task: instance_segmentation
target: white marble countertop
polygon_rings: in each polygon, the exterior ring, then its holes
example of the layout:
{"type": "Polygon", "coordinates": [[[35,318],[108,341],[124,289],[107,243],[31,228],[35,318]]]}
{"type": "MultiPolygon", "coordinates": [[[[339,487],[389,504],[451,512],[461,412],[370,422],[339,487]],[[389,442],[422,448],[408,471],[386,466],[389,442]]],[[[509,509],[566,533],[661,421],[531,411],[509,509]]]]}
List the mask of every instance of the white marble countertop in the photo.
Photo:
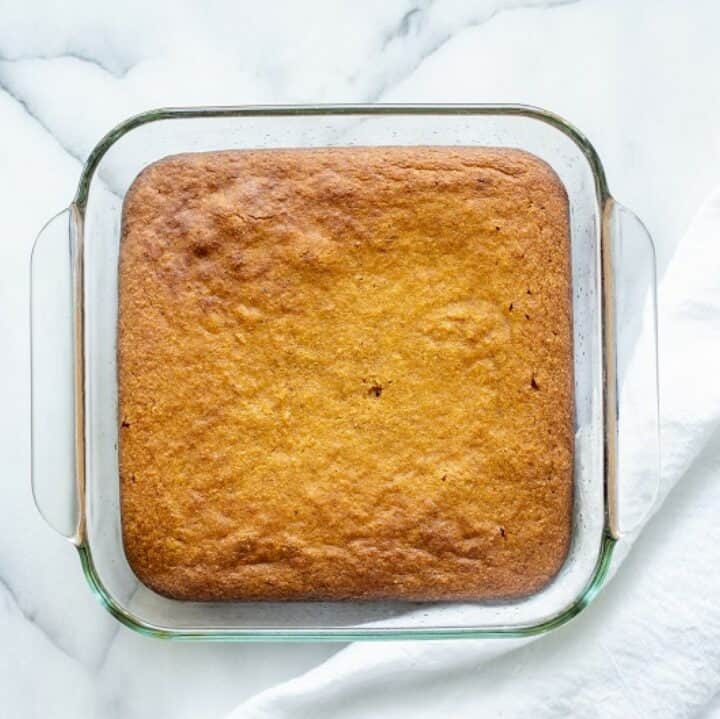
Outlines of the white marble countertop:
{"type": "Polygon", "coordinates": [[[86,586],[75,552],[44,524],[33,507],[29,481],[29,419],[28,268],[30,246],[42,223],[70,202],[84,160],[101,135],[126,116],[157,106],[182,105],[326,102],[520,102],[546,107],[569,119],[589,136],[602,157],[613,194],[642,217],[656,239],[660,268],[666,265],[695,208],[719,178],[720,111],[720,4],[712,0],[580,0],[576,2],[517,0],[374,0],[365,3],[289,2],[148,3],[138,0],[111,4],[74,0],[58,5],[31,0],[20,2],[0,2],[0,253],[0,320],[2,328],[0,422],[4,477],[0,509],[0,715],[11,717],[220,717],[247,697],[319,663],[343,645],[221,645],[171,643],[147,639],[120,627],[99,605],[86,586]]]}

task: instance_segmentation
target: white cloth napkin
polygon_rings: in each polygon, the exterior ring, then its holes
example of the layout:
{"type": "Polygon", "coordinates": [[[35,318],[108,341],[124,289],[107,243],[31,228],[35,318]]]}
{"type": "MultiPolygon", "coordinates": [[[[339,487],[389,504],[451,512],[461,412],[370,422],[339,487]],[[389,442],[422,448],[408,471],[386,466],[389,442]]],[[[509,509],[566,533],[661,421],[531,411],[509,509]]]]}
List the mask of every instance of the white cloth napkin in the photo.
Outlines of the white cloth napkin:
{"type": "MultiPolygon", "coordinates": [[[[720,523],[717,517],[720,506],[720,341],[720,187],[702,207],[680,245],[660,286],[660,350],[662,437],[662,479],[658,507],[620,571],[591,606],[573,622],[537,640],[471,640],[352,644],[304,675],[263,692],[237,708],[227,719],[302,717],[344,719],[407,717],[537,717],[694,717],[720,690],[720,523]]],[[[616,554],[621,561],[634,538],[623,539],[616,554]]]]}

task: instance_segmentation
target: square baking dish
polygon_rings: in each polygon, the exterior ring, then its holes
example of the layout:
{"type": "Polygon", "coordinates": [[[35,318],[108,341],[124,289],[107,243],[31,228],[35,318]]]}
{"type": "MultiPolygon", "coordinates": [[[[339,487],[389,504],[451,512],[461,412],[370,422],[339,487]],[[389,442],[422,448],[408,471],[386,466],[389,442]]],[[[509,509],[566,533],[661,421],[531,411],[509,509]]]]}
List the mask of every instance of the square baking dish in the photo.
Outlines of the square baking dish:
{"type": "Polygon", "coordinates": [[[659,460],[654,249],[642,222],[611,197],[598,156],[586,138],[564,120],[548,112],[524,106],[467,105],[447,106],[349,106],[159,109],[127,120],[102,139],[85,164],[74,201],[43,228],[34,245],[31,270],[32,410],[32,482],[36,505],[49,524],[76,546],[88,583],[108,610],[126,626],[160,638],[228,640],[336,640],[522,636],[546,631],[569,620],[591,601],[607,576],[613,549],[622,532],[631,532],[653,503],[659,460]],[[231,149],[390,145],[395,146],[486,146],[519,148],[537,155],[554,169],[566,188],[570,207],[575,401],[575,446],[573,525],[570,553],[558,575],[538,593],[514,600],[477,602],[185,602],[162,597],[138,582],[125,557],[121,535],[118,464],[117,359],[118,257],[123,199],[134,179],[149,164],[176,153],[231,149]]]}

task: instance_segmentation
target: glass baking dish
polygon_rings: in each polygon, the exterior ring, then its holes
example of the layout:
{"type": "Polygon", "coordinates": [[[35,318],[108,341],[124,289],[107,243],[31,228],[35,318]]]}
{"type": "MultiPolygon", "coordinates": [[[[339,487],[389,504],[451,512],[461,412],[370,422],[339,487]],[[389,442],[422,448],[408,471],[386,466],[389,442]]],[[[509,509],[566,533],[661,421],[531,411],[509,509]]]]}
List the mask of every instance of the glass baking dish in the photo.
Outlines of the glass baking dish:
{"type": "Polygon", "coordinates": [[[164,638],[230,640],[338,640],[521,636],[543,632],[570,620],[590,602],[606,578],[614,545],[623,532],[631,531],[654,501],[659,457],[655,315],[655,262],[652,242],[641,222],[610,196],[601,162],[588,140],[567,122],[551,113],[525,106],[469,105],[369,105],[365,106],[245,107],[154,110],[128,120],[102,138],[85,164],[74,201],[43,228],[36,241],[31,262],[32,406],[32,482],[36,505],[49,524],[76,546],[87,580],[105,607],[121,622],[138,631],[164,638]],[[173,153],[224,149],[352,146],[475,145],[524,148],[553,166],[567,189],[571,223],[575,400],[575,444],[573,534],[568,558],[556,578],[536,594],[515,600],[471,603],[350,602],[196,603],[163,598],[138,582],[124,555],[120,526],[116,357],[118,253],[123,197],[136,176],[150,163],[173,153]]]}

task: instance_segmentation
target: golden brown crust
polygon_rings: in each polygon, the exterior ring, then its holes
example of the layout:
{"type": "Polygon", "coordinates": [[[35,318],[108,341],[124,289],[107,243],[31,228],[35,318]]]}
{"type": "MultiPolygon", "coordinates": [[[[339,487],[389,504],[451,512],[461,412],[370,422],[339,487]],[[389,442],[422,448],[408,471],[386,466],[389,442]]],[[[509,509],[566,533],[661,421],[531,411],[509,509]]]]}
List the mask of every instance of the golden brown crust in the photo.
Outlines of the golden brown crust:
{"type": "Polygon", "coordinates": [[[517,150],[478,148],[352,148],[222,152],[173,156],[152,165],[139,176],[126,196],[120,257],[119,338],[120,462],[123,538],[128,561],[142,582],[165,596],[192,600],[337,599],[343,598],[484,599],[532,594],[550,580],[564,561],[570,538],[572,487],[572,364],[568,207],[564,189],[552,169],[533,156],[517,150]]]}

